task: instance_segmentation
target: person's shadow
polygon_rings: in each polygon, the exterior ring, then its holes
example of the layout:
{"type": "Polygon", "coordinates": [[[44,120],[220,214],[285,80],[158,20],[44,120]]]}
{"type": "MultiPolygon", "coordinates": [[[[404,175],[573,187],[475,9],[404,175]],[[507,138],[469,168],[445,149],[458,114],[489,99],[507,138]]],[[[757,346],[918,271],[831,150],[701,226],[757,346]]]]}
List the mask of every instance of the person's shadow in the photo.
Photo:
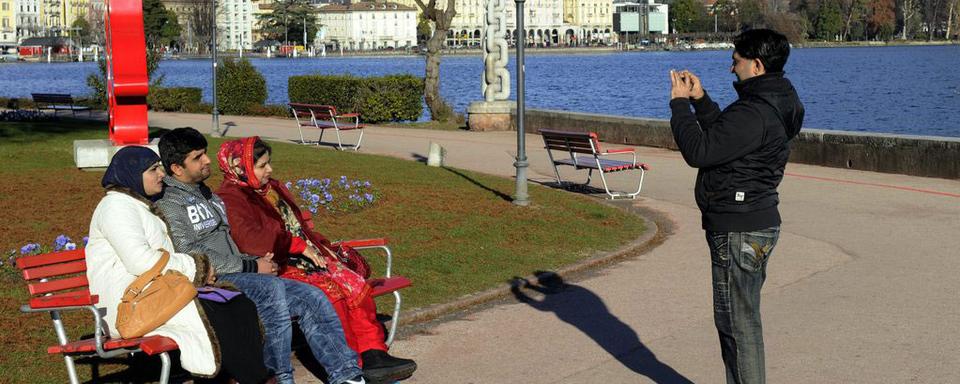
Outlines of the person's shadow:
{"type": "Polygon", "coordinates": [[[524,278],[514,277],[511,282],[511,290],[517,300],[541,311],[554,313],[561,320],[573,326],[590,337],[608,353],[626,367],[637,373],[645,376],[657,383],[693,383],[675,370],[657,359],[654,353],[641,342],[636,332],[609,312],[602,299],[589,290],[577,285],[568,284],[556,273],[536,270],[537,284],[532,284],[524,278]],[[528,289],[544,294],[543,300],[536,300],[525,293],[522,289],[528,289]]]}

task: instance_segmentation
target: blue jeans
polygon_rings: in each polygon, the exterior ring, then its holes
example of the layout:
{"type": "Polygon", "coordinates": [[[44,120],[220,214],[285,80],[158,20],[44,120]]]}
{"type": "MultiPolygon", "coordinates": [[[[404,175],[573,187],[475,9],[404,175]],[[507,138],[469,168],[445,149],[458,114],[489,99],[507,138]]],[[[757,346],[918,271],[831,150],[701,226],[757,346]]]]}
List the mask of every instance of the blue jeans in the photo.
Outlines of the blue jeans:
{"type": "Polygon", "coordinates": [[[706,237],[711,253],[714,312],[715,325],[719,335],[722,356],[726,370],[726,382],[741,384],[765,384],[765,373],[764,350],[760,309],[761,289],[766,277],[766,265],[779,237],[780,226],[748,232],[707,232],[706,237]]]}
{"type": "Polygon", "coordinates": [[[362,374],[356,353],[347,345],[343,329],[337,314],[322,290],[304,283],[265,274],[249,273],[234,273],[221,276],[219,280],[232,283],[242,291],[254,302],[265,329],[264,355],[266,366],[275,372],[280,383],[293,383],[293,368],[290,360],[292,336],[292,325],[291,316],[298,316],[298,322],[315,358],[326,370],[331,384],[338,384],[362,374]]]}

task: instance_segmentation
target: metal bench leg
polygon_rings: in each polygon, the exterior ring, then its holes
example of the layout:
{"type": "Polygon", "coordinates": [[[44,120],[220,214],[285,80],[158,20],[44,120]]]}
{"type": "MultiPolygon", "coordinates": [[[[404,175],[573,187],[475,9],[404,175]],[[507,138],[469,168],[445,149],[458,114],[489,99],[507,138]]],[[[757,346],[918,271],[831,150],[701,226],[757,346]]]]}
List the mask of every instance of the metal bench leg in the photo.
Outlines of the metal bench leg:
{"type": "Polygon", "coordinates": [[[635,192],[627,194],[631,199],[635,199],[635,198],[640,192],[642,188],[642,185],[645,174],[645,170],[643,168],[639,168],[641,174],[637,189],[635,192]]]}
{"type": "Polygon", "coordinates": [[[363,135],[363,129],[359,129],[360,132],[358,140],[356,145],[354,148],[355,151],[358,151],[362,141],[363,135]]]}
{"type": "Polygon", "coordinates": [[[337,145],[338,149],[342,151],[343,150],[341,137],[340,132],[341,131],[337,128],[334,128],[337,136],[337,145]]]}
{"type": "Polygon", "coordinates": [[[320,134],[318,140],[317,145],[319,148],[321,141],[322,143],[322,138],[325,131],[325,129],[317,127],[320,129],[320,134]]]}
{"type": "Polygon", "coordinates": [[[391,324],[386,342],[387,347],[391,345],[394,339],[399,320],[400,311],[401,305],[401,296],[398,290],[393,292],[395,300],[395,304],[391,324]]]}
{"type": "Polygon", "coordinates": [[[171,363],[170,358],[168,352],[164,352],[159,355],[162,363],[159,384],[168,384],[170,375],[171,363]]]}
{"type": "MultiPolygon", "coordinates": [[[[61,345],[65,345],[69,341],[62,323],[59,311],[51,311],[50,314],[54,326],[58,341],[61,345]]],[[[70,384],[78,384],[80,383],[73,358],[72,356],[64,355],[64,361],[66,366],[70,384]]]]}
{"type": "Polygon", "coordinates": [[[607,194],[609,195],[611,200],[615,199],[619,194],[615,194],[613,193],[609,190],[607,182],[606,182],[604,173],[602,170],[598,170],[599,174],[600,174],[602,183],[607,194]]]}

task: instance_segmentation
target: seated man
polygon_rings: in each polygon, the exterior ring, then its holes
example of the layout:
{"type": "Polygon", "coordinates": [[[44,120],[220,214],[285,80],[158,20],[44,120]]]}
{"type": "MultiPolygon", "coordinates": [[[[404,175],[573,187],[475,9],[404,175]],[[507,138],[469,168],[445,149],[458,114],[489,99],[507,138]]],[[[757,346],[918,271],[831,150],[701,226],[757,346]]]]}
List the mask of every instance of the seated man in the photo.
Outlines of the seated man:
{"type": "Polygon", "coordinates": [[[348,346],[337,314],[323,292],[307,284],[277,277],[277,266],[268,256],[258,259],[241,254],[231,239],[223,203],[203,182],[210,176],[210,160],[206,154],[207,142],[201,134],[192,128],[179,128],[165,134],[159,142],[161,158],[169,176],[164,178],[165,189],[163,198],[157,202],[157,207],[169,226],[176,251],[181,253],[194,252],[207,254],[218,280],[232,283],[253,300],[265,329],[264,357],[267,367],[274,371],[279,383],[293,383],[293,368],[290,360],[292,336],[292,316],[296,316],[313,354],[327,372],[331,384],[354,384],[365,383],[356,353],[348,346]]]}

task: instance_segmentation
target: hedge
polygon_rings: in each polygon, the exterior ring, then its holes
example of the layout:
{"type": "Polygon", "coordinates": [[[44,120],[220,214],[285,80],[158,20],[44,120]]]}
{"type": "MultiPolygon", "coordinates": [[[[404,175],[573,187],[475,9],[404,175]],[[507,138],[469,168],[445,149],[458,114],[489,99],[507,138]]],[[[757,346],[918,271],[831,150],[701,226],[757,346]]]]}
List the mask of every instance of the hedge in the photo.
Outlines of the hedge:
{"type": "Polygon", "coordinates": [[[151,109],[157,111],[166,111],[185,112],[192,109],[201,103],[202,91],[200,88],[188,87],[173,87],[169,88],[161,87],[154,87],[148,92],[147,103],[151,109]]]}
{"type": "Polygon", "coordinates": [[[411,75],[392,75],[381,77],[370,77],[364,78],[347,75],[306,75],[304,76],[291,76],[288,80],[288,98],[292,102],[335,106],[342,113],[360,113],[362,121],[370,123],[405,121],[414,121],[419,119],[423,112],[423,97],[424,83],[422,78],[411,75]]]}
{"type": "Polygon", "coordinates": [[[216,77],[218,108],[223,114],[243,115],[253,106],[262,106],[267,98],[266,80],[247,59],[232,60],[228,58],[218,64],[216,77]]]}

